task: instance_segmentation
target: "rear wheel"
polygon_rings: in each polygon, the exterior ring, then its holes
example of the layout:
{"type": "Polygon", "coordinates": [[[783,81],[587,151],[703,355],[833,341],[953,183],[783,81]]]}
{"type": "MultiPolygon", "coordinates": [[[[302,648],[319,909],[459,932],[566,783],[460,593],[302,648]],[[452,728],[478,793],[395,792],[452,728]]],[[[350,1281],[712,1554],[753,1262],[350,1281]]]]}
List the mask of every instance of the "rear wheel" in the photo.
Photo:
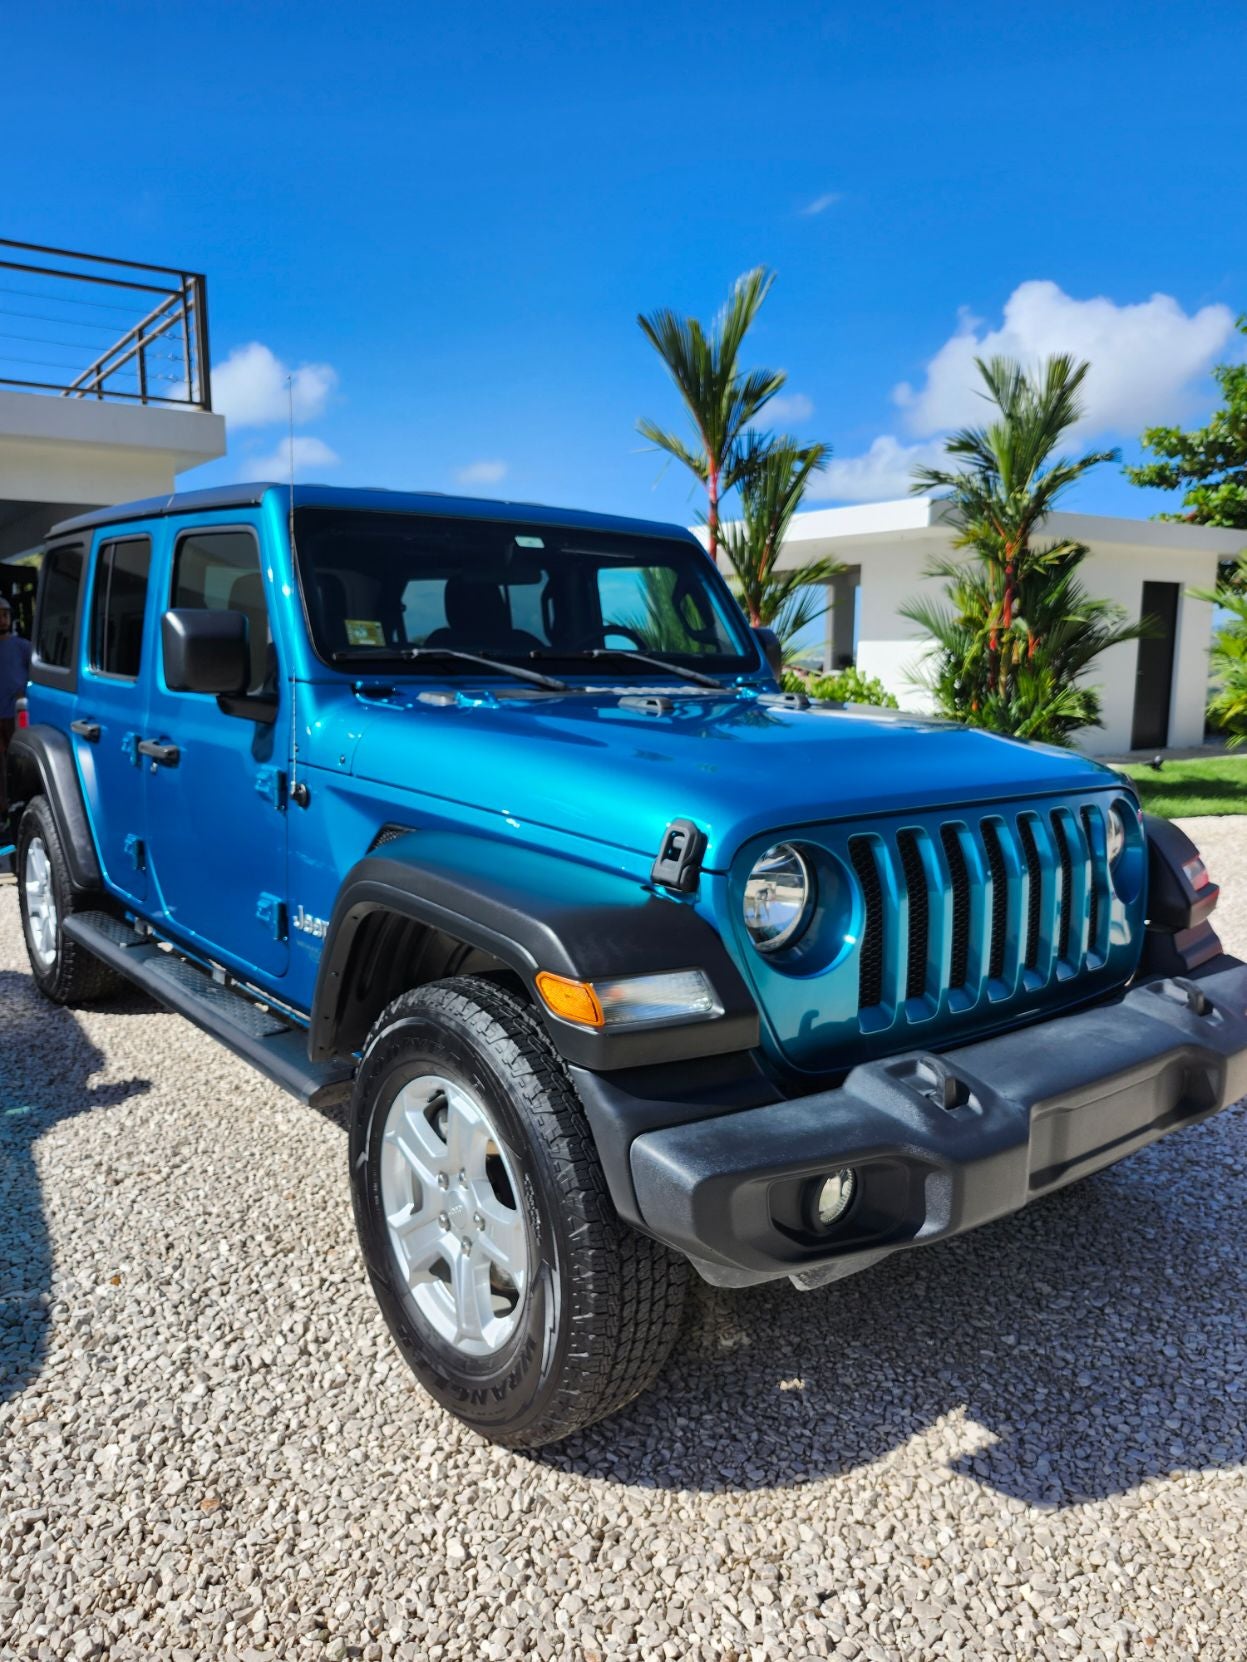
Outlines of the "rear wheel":
{"type": "Polygon", "coordinates": [[[360,1242],[373,1286],[396,1342],[423,1385],[440,1403],[481,1434],[510,1446],[535,1447],[555,1441],[623,1406],[657,1376],[678,1333],[687,1277],[685,1261],[618,1222],[581,1106],[543,1030],[523,1001],[489,983],[459,977],[406,994],[387,1007],[368,1039],[357,1079],[351,1141],[352,1190],[360,1242]]]}
{"type": "Polygon", "coordinates": [[[88,909],[92,902],[75,894],[60,834],[46,798],[36,797],[26,805],[18,828],[15,856],[22,924],[32,974],[42,993],[59,1004],[74,1003],[105,996],[122,986],[122,977],[80,946],[63,938],[63,923],[74,911],[88,909]]]}

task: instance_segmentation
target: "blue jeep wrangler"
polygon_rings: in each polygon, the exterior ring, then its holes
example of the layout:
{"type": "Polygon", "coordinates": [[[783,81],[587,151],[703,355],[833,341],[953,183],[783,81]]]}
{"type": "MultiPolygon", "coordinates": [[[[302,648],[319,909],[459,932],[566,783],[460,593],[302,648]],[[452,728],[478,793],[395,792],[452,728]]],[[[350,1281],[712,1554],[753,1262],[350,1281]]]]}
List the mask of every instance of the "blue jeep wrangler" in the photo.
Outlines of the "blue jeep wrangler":
{"type": "Polygon", "coordinates": [[[1083,757],[893,713],[819,707],[780,691],[767,652],[694,537],[675,527],[513,504],[381,492],[253,485],[149,500],[67,521],[49,535],[38,598],[28,725],[9,750],[21,911],[34,979],[59,1003],[98,997],[124,978],[141,985],[307,1103],[350,1103],[349,1172],[364,1261],[396,1342],[429,1392],[476,1430],[512,1446],[541,1446],[619,1408],[654,1379],[677,1336],[689,1264],[713,1284],[822,1286],[899,1250],[964,1232],[1103,1166],[1247,1093],[1247,966],[1224,955],[1209,919],[1218,894],[1192,844],[1168,823],[1145,821],[1127,782],[1083,757]]]}

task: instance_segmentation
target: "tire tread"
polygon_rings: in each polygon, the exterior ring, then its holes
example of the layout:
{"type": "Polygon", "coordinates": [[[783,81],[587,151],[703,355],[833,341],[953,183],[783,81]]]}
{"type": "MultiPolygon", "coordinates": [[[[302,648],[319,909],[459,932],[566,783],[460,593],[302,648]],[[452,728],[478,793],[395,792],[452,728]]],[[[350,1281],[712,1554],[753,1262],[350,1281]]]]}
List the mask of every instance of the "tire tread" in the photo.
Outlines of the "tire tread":
{"type": "Polygon", "coordinates": [[[570,1343],[561,1377],[540,1421],[510,1435],[504,1428],[488,1432],[496,1441],[522,1448],[551,1443],[619,1410],[651,1384],[665,1362],[680,1332],[688,1277],[688,1263],[665,1246],[621,1223],[615,1212],[587,1120],[567,1071],[530,1006],[507,990],[485,980],[463,977],[429,984],[399,996],[378,1018],[364,1046],[365,1057],[387,1030],[409,1017],[453,1016],[499,1064],[545,1145],[571,1250],[567,1270],[570,1343]]]}
{"type": "Polygon", "coordinates": [[[39,795],[26,804],[18,827],[14,865],[19,884],[19,905],[32,973],[43,994],[56,1003],[70,1005],[108,997],[125,985],[125,978],[78,943],[66,939],[61,931],[56,962],[50,969],[37,964],[27,934],[24,888],[21,883],[23,854],[29,839],[37,833],[43,840],[53,872],[59,922],[78,911],[99,908],[99,895],[79,895],[73,889],[60,831],[47,799],[39,795]]]}

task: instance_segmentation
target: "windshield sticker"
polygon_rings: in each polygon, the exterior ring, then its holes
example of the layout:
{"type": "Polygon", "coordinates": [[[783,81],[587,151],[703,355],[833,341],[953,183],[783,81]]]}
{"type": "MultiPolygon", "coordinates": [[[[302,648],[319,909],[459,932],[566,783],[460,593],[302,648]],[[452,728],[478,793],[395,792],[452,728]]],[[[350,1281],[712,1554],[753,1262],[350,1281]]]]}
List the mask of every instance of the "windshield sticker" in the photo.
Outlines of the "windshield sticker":
{"type": "Polygon", "coordinates": [[[353,619],[344,619],[348,643],[352,645],[375,646],[385,646],[384,632],[381,623],[375,620],[353,619]]]}

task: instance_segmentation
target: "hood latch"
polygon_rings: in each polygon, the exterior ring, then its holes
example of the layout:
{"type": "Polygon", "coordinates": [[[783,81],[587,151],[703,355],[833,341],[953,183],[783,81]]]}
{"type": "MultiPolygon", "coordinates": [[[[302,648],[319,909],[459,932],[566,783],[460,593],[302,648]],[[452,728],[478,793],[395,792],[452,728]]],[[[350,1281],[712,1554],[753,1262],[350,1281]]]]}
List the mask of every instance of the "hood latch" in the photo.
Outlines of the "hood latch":
{"type": "Polygon", "coordinates": [[[707,846],[707,835],[688,819],[677,819],[670,822],[665,829],[659,853],[652,867],[651,878],[653,883],[681,893],[693,893],[698,887],[701,865],[707,846]]]}

